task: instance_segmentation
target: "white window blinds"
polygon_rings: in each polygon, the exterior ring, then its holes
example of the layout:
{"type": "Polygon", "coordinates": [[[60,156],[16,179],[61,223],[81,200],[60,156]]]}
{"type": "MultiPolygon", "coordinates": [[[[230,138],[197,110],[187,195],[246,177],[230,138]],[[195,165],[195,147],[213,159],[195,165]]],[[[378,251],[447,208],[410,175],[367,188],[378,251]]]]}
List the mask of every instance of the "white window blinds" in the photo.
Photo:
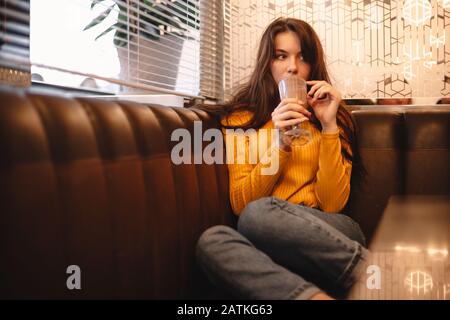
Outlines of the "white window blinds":
{"type": "Polygon", "coordinates": [[[224,78],[224,18],[223,20],[224,11],[223,0],[205,0],[200,2],[201,16],[202,25],[201,32],[201,43],[202,47],[201,54],[201,80],[200,85],[202,94],[206,97],[219,100],[223,100],[224,94],[223,88],[224,78]]]}
{"type": "MultiPolygon", "coordinates": [[[[223,95],[222,44],[223,46],[223,14],[220,0],[30,0],[0,0],[3,3],[13,4],[15,8],[25,7],[27,16],[20,16],[21,20],[15,24],[16,29],[23,28],[28,32],[21,41],[30,46],[26,59],[20,59],[23,68],[31,68],[31,76],[34,81],[72,87],[81,87],[115,93],[173,93],[190,97],[204,96],[220,99],[223,95]]],[[[8,56],[1,57],[11,61],[19,57],[17,49],[8,56]]],[[[1,36],[2,42],[12,45],[11,38],[3,32],[1,36]]],[[[10,8],[2,10],[2,14],[12,15],[10,8]]],[[[29,48],[19,48],[24,53],[29,48]]],[[[19,10],[15,10],[15,14],[19,14],[19,10]]]]}
{"type": "Polygon", "coordinates": [[[30,9],[29,0],[14,1],[0,0],[0,83],[12,84],[22,86],[26,86],[30,84],[30,71],[29,58],[30,54],[29,47],[29,36],[30,32],[29,23],[30,19],[29,14],[30,9]]]}
{"type": "Polygon", "coordinates": [[[112,31],[113,33],[113,42],[116,48],[120,64],[120,72],[119,77],[124,80],[155,86],[167,89],[188,92],[192,94],[198,94],[199,70],[199,32],[200,26],[198,0],[145,1],[129,0],[117,0],[113,1],[101,0],[91,1],[91,8],[101,7],[101,13],[86,26],[84,30],[102,26],[96,36],[97,40],[112,31]],[[114,16],[113,20],[108,23],[105,22],[106,18],[114,16]]]}

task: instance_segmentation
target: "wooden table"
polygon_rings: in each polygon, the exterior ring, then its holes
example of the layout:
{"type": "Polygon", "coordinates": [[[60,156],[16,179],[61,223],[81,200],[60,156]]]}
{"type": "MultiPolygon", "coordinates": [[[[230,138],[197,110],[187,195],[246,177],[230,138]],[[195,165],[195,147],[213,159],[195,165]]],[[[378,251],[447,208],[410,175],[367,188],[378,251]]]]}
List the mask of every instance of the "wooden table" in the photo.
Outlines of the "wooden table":
{"type": "Polygon", "coordinates": [[[450,196],[428,196],[418,195],[416,196],[394,196],[390,198],[377,229],[370,247],[371,251],[399,251],[411,249],[423,250],[436,249],[448,250],[450,247],[450,196]]]}
{"type": "Polygon", "coordinates": [[[354,289],[351,295],[350,299],[366,299],[370,300],[377,299],[417,299],[450,300],[450,196],[432,196],[418,195],[416,196],[394,196],[390,198],[369,248],[372,253],[371,264],[379,266],[381,271],[381,289],[375,289],[369,290],[366,286],[354,289]]]}

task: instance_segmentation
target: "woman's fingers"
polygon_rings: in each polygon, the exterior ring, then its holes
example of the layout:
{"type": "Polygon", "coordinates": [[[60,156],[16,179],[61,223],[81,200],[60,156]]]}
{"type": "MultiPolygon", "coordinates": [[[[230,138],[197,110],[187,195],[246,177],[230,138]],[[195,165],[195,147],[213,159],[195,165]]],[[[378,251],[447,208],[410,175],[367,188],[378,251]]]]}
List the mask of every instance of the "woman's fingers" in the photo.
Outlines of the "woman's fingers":
{"type": "Polygon", "coordinates": [[[306,116],[299,112],[293,111],[288,111],[282,113],[276,114],[272,117],[273,121],[285,120],[295,118],[301,118],[306,117],[306,116]]]}
{"type": "Polygon", "coordinates": [[[296,99],[283,99],[280,103],[275,109],[272,113],[272,121],[275,127],[281,130],[290,130],[292,126],[300,123],[306,121],[308,121],[312,114],[305,107],[306,103],[299,101],[296,99]]]}
{"type": "Polygon", "coordinates": [[[272,113],[272,117],[282,114],[290,112],[296,112],[301,114],[307,117],[311,117],[312,114],[306,108],[296,105],[287,105],[272,113]]]}
{"type": "Polygon", "coordinates": [[[296,102],[298,103],[290,103],[282,105],[283,106],[278,107],[273,111],[272,116],[283,113],[291,111],[295,111],[303,114],[308,117],[312,116],[311,115],[311,111],[310,113],[305,107],[307,105],[301,102],[296,102]]]}
{"type": "Polygon", "coordinates": [[[279,104],[274,110],[276,110],[283,106],[284,105],[285,105],[289,103],[295,103],[299,100],[298,99],[292,98],[289,98],[281,100],[279,104]]]}
{"type": "Polygon", "coordinates": [[[301,104],[302,102],[297,99],[293,98],[286,98],[288,99],[283,99],[279,104],[274,110],[274,112],[280,109],[286,105],[291,104],[301,104]]]}
{"type": "Polygon", "coordinates": [[[310,97],[314,97],[316,98],[317,91],[319,91],[319,89],[326,87],[332,87],[327,82],[323,81],[311,81],[311,83],[315,83],[311,88],[308,93],[308,94],[310,97]]]}
{"type": "Polygon", "coordinates": [[[323,81],[307,81],[307,84],[312,85],[310,89],[307,93],[308,96],[312,97],[317,90],[327,82],[323,81]]]}
{"type": "Polygon", "coordinates": [[[316,91],[313,97],[317,100],[318,99],[323,99],[327,97],[327,96],[331,91],[331,87],[327,86],[322,86],[316,91]]]}
{"type": "Polygon", "coordinates": [[[287,130],[291,129],[292,126],[299,124],[305,121],[308,121],[308,118],[304,117],[300,118],[298,118],[281,121],[275,121],[274,124],[275,128],[282,130],[287,130]]]}
{"type": "Polygon", "coordinates": [[[308,93],[308,97],[307,101],[310,103],[312,97],[312,101],[315,102],[318,100],[324,100],[327,98],[340,102],[341,101],[341,97],[339,92],[327,82],[325,81],[307,81],[307,84],[312,85],[312,86],[308,93]]]}

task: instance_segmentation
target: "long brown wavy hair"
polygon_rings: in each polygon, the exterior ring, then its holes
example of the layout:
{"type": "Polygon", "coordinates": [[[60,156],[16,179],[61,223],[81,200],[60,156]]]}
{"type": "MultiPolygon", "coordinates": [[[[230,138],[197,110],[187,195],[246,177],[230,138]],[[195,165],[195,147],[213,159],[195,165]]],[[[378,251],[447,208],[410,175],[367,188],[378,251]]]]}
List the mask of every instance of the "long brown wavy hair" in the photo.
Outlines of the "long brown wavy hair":
{"type": "MultiPolygon", "coordinates": [[[[278,34],[289,31],[295,33],[300,41],[304,61],[310,65],[311,71],[308,80],[323,80],[330,83],[330,79],[325,62],[323,49],[317,34],[309,24],[301,20],[292,18],[278,18],[267,27],[262,36],[258,50],[256,65],[248,82],[240,88],[229,102],[219,105],[205,105],[196,107],[206,111],[221,119],[238,110],[249,110],[253,115],[250,121],[239,127],[229,126],[223,127],[234,129],[241,128],[245,130],[251,128],[257,129],[261,127],[271,119],[271,114],[276,106],[280,103],[280,98],[277,84],[271,73],[271,65],[275,55],[275,39],[278,34]]],[[[356,125],[351,113],[342,101],[338,109],[337,116],[337,124],[342,130],[339,137],[343,142],[341,151],[344,157],[352,162],[354,168],[363,170],[357,150],[356,131],[356,125]],[[350,146],[353,154],[350,154],[344,145],[350,146]]],[[[313,115],[311,120],[320,132],[322,129],[320,121],[314,116],[314,111],[309,108],[313,115]]]]}

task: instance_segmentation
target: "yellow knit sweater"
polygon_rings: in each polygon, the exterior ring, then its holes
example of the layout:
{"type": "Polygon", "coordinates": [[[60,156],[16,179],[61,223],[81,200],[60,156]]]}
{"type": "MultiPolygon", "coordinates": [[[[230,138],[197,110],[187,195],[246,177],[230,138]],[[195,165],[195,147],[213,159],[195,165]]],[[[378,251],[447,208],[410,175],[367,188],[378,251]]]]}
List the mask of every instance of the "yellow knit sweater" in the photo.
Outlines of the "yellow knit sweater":
{"type": "MultiPolygon", "coordinates": [[[[268,143],[262,143],[256,144],[251,142],[251,135],[245,135],[236,131],[234,133],[223,129],[226,147],[229,175],[230,197],[232,208],[235,214],[239,215],[243,208],[251,201],[267,196],[273,196],[290,202],[320,209],[326,212],[336,213],[342,210],[348,199],[350,192],[351,162],[345,159],[341,153],[341,141],[338,133],[322,133],[310,122],[301,124],[312,133],[312,141],[305,146],[292,146],[292,152],[282,151],[268,136],[268,143]],[[268,168],[270,161],[278,153],[278,163],[276,172],[272,174],[262,174],[263,170],[268,168]],[[245,161],[239,160],[238,156],[245,157],[245,161]],[[240,136],[244,144],[237,142],[240,136]],[[249,156],[253,153],[256,157],[249,156]]],[[[223,119],[221,124],[235,126],[245,124],[251,117],[251,113],[247,111],[238,111],[223,119]]],[[[259,138],[274,129],[272,121],[268,121],[263,127],[255,131],[254,136],[259,138]]],[[[349,146],[345,145],[346,149],[351,153],[349,146]]]]}

